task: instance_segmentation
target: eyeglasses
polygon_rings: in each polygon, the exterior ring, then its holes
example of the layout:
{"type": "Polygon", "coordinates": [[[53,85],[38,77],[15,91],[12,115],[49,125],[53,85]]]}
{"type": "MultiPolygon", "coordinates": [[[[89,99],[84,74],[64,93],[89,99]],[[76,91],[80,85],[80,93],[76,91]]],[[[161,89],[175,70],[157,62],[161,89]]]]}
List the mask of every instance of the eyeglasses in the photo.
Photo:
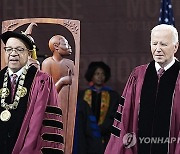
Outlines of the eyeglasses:
{"type": "Polygon", "coordinates": [[[13,51],[13,50],[17,52],[19,54],[23,53],[26,49],[27,50],[29,51],[29,49],[21,47],[11,48],[13,47],[4,47],[4,49],[7,54],[11,54],[13,51]]]}

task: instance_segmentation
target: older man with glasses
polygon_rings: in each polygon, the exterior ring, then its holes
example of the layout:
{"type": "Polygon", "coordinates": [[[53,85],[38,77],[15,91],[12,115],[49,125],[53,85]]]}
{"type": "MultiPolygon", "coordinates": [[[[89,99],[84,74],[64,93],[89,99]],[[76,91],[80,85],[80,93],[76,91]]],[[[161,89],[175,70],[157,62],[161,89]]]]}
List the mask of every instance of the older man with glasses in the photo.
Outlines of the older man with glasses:
{"type": "Polygon", "coordinates": [[[180,64],[175,55],[178,50],[179,44],[177,29],[171,25],[162,24],[154,27],[151,31],[151,38],[150,44],[153,60],[147,64],[136,67],[132,72],[125,87],[114,121],[111,138],[106,149],[105,154],[176,154],[180,154],[180,143],[179,145],[180,134],[180,64]]]}
{"type": "Polygon", "coordinates": [[[2,40],[5,45],[4,49],[5,51],[5,61],[7,65],[5,68],[0,71],[0,97],[1,101],[0,112],[0,134],[1,138],[0,143],[0,149],[1,153],[6,154],[26,154],[53,153],[63,153],[64,146],[63,141],[63,135],[62,113],[61,109],[57,105],[57,92],[51,77],[47,74],[40,71],[33,65],[31,67],[27,64],[28,60],[28,56],[32,54],[33,49],[37,46],[24,34],[9,31],[4,33],[0,36],[2,40]]]}

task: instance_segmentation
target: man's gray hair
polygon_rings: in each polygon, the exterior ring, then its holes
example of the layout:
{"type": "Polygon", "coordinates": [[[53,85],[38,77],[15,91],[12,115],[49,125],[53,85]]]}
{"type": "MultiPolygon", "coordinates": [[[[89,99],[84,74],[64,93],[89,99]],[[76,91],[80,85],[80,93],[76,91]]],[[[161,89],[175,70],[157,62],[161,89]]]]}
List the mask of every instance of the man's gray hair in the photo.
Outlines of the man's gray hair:
{"type": "Polygon", "coordinates": [[[179,43],[178,36],[178,31],[177,30],[174,26],[165,24],[161,24],[156,26],[151,30],[151,35],[154,31],[159,30],[164,30],[162,29],[166,30],[170,30],[172,32],[173,36],[173,42],[175,45],[178,41],[179,43]]]}

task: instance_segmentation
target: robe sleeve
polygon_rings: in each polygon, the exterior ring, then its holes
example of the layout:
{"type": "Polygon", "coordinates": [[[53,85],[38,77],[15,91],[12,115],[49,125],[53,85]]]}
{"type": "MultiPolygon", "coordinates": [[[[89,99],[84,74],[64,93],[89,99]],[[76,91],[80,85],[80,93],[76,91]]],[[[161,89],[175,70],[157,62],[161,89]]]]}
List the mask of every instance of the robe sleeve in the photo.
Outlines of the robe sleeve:
{"type": "Polygon", "coordinates": [[[106,115],[106,117],[103,123],[100,125],[99,126],[101,130],[101,133],[104,137],[105,135],[107,139],[107,136],[109,139],[109,135],[111,131],[111,126],[112,126],[116,111],[120,101],[119,98],[120,100],[120,96],[117,92],[113,91],[109,91],[110,97],[110,103],[108,111],[106,115]]]}
{"type": "Polygon", "coordinates": [[[34,84],[31,90],[31,93],[29,101],[29,113],[28,112],[25,118],[26,118],[30,116],[27,129],[26,131],[26,135],[24,137],[24,142],[22,146],[22,148],[19,153],[22,154],[41,154],[39,153],[48,154],[57,153],[62,154],[64,153],[63,128],[62,117],[62,113],[61,109],[57,106],[58,102],[57,103],[58,97],[57,92],[51,77],[48,75],[44,73],[40,73],[40,76],[38,73],[34,83],[34,84]],[[33,110],[31,114],[30,110],[33,110]]]}
{"type": "Polygon", "coordinates": [[[114,120],[111,136],[108,144],[106,148],[105,154],[112,154],[110,153],[117,154],[134,154],[132,150],[133,149],[126,149],[124,145],[123,144],[123,136],[127,133],[129,128],[128,128],[131,124],[130,120],[132,109],[134,102],[136,82],[136,78],[135,73],[136,73],[136,69],[134,69],[130,75],[125,87],[125,88],[121,97],[120,103],[116,112],[116,114],[114,120]]]}
{"type": "Polygon", "coordinates": [[[175,150],[174,154],[179,154],[180,152],[180,144],[179,146],[180,142],[179,144],[180,140],[180,132],[179,132],[176,145],[175,148],[175,150]]]}

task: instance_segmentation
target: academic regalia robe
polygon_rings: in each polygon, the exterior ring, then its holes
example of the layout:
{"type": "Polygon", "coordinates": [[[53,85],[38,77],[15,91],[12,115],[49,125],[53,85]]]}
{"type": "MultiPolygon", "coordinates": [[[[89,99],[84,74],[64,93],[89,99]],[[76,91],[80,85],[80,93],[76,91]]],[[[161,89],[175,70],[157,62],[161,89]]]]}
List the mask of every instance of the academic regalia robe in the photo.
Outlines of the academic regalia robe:
{"type": "MultiPolygon", "coordinates": [[[[12,154],[39,154],[43,153],[48,154],[54,153],[53,154],[59,153],[57,154],[62,154],[64,150],[63,135],[62,110],[56,105],[58,104],[57,99],[57,92],[51,77],[45,73],[39,71],[32,65],[28,70],[25,80],[24,85],[27,89],[27,95],[21,98],[18,107],[14,111],[10,110],[11,114],[11,117],[9,121],[0,123],[0,128],[5,133],[9,134],[9,132],[13,135],[9,136],[15,141],[11,144],[8,139],[5,141],[10,143],[12,150],[12,154]],[[4,128],[6,124],[7,130],[12,130],[7,132],[4,128]],[[14,127],[16,128],[16,132],[12,129],[10,129],[14,127]],[[20,111],[23,110],[23,112],[20,111]]],[[[1,80],[0,83],[0,88],[2,88],[2,84],[7,67],[0,71],[0,76],[1,80]]],[[[5,102],[10,99],[11,91],[7,97],[5,102]]],[[[4,111],[4,108],[0,107],[0,111],[4,111]]],[[[9,87],[9,81],[8,84],[9,87]]],[[[0,149],[1,152],[1,146],[0,149]]]]}
{"type": "MultiPolygon", "coordinates": [[[[132,72],[129,78],[124,90],[121,98],[121,102],[118,108],[114,121],[113,125],[113,129],[110,140],[106,149],[105,154],[138,154],[138,140],[137,142],[138,136],[139,112],[140,110],[141,92],[147,70],[150,64],[146,65],[142,65],[135,68],[132,72]],[[131,136],[130,141],[128,146],[125,136],[128,132],[131,136]]],[[[174,89],[172,96],[171,109],[170,117],[169,134],[169,139],[173,139],[168,143],[168,149],[167,153],[170,154],[179,154],[180,152],[180,148],[179,144],[180,138],[180,114],[179,110],[180,106],[179,99],[180,101],[180,75],[178,70],[177,77],[177,78],[175,82],[174,89]]],[[[179,66],[179,62],[176,61],[176,65],[178,63],[179,66]]]]}
{"type": "Polygon", "coordinates": [[[77,140],[75,140],[74,149],[76,148],[77,153],[90,154],[100,154],[104,153],[105,148],[109,140],[114,117],[116,110],[118,106],[120,97],[119,94],[110,88],[105,86],[101,88],[97,93],[97,91],[94,86],[91,86],[86,89],[82,91],[79,92],[78,97],[78,104],[77,109],[76,124],[75,137],[77,137],[77,140]],[[96,135],[100,133],[100,135],[96,135]],[[101,142],[100,140],[101,137],[101,142]],[[100,128],[100,132],[99,131],[100,128]]]}
{"type": "Polygon", "coordinates": [[[77,109],[75,126],[74,141],[73,150],[73,154],[103,154],[103,147],[102,143],[100,130],[98,126],[96,118],[93,114],[91,109],[87,103],[83,101],[79,101],[77,104],[77,109]]]}

